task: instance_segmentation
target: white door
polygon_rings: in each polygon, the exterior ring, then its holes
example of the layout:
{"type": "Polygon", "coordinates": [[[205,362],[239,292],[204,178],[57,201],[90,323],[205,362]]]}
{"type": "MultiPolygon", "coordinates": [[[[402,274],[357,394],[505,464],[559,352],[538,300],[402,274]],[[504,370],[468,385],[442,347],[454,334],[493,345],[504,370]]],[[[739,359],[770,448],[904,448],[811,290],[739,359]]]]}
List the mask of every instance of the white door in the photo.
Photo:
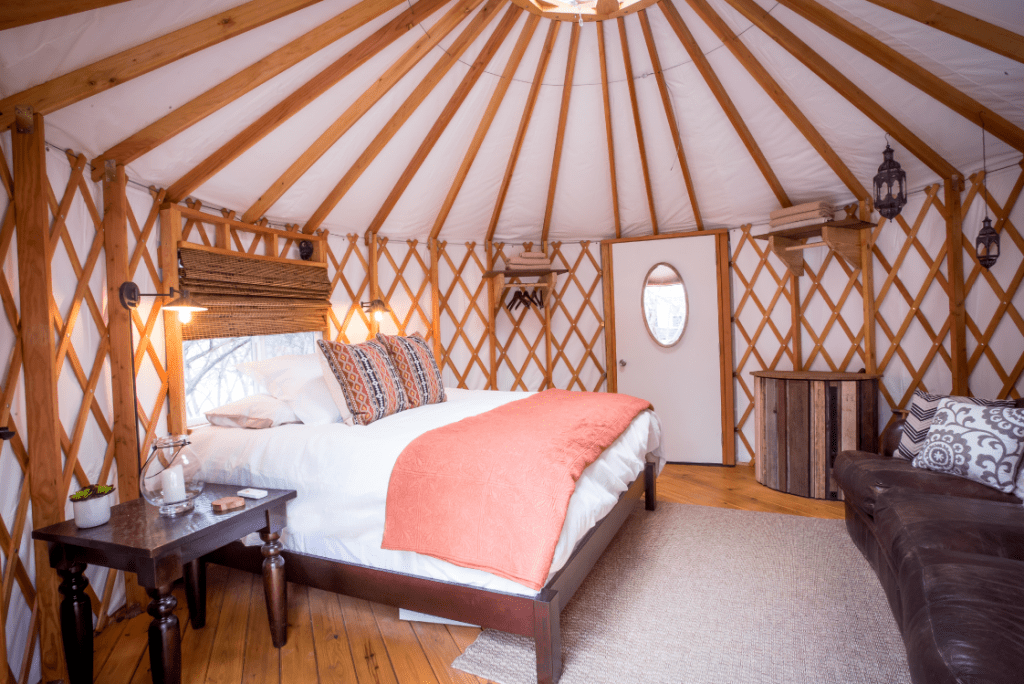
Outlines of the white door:
{"type": "Polygon", "coordinates": [[[670,462],[723,464],[722,416],[716,240],[714,234],[670,239],[616,243],[612,245],[614,316],[618,392],[650,400],[663,423],[663,452],[670,462]],[[657,263],[667,263],[677,270],[684,283],[688,308],[686,327],[680,340],[671,347],[661,346],[652,339],[645,322],[641,304],[645,277],[657,263]]]}

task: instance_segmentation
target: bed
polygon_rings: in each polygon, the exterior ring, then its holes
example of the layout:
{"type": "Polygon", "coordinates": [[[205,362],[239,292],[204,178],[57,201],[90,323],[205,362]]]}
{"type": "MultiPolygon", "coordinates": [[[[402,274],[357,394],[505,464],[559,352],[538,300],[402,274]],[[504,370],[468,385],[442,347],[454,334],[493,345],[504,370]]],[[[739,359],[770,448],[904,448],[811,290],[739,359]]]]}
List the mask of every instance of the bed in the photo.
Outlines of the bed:
{"type": "MultiPolygon", "coordinates": [[[[288,505],[288,524],[282,535],[287,580],[414,611],[533,637],[537,644],[538,682],[557,682],[561,669],[559,614],[642,495],[650,511],[655,507],[654,480],[664,463],[660,443],[660,423],[654,411],[643,411],[578,479],[545,585],[538,591],[509,579],[412,552],[381,549],[390,472],[403,448],[420,434],[523,398],[526,393],[445,389],[448,401],[405,411],[366,426],[292,424],[258,430],[209,426],[192,432],[192,442],[207,481],[259,487],[297,489],[298,497],[288,505]]],[[[262,561],[260,548],[237,542],[203,560],[259,573],[262,561]]]]}

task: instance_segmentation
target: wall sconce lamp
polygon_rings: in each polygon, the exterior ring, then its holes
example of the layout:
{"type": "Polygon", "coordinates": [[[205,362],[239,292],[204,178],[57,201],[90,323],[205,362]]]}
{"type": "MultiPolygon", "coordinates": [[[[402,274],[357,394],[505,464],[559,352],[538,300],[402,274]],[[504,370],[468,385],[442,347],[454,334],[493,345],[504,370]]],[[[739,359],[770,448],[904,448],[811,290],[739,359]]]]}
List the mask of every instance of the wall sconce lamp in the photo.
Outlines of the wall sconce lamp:
{"type": "Polygon", "coordinates": [[[374,299],[368,302],[361,302],[361,305],[364,311],[371,315],[372,319],[379,323],[382,321],[384,316],[388,311],[388,307],[384,301],[380,299],[374,299]]]}
{"type": "Polygon", "coordinates": [[[976,239],[976,255],[980,265],[989,270],[996,262],[1000,253],[1000,236],[992,227],[990,218],[987,213],[987,160],[985,140],[985,126],[982,118],[983,148],[983,180],[984,196],[982,200],[986,208],[986,214],[983,220],[981,229],[976,239]]]}
{"type": "Polygon", "coordinates": [[[176,311],[180,322],[184,324],[190,322],[193,313],[207,310],[206,308],[196,303],[185,289],[176,291],[172,286],[168,294],[148,293],[140,293],[138,286],[133,282],[129,281],[122,284],[119,290],[120,302],[124,308],[129,310],[137,308],[141,296],[164,297],[172,297],[173,299],[162,307],[164,311],[176,311]],[[174,297],[176,292],[178,296],[174,297]]]}
{"type": "MultiPolygon", "coordinates": [[[[141,293],[137,285],[131,281],[126,281],[119,287],[119,297],[121,305],[127,310],[131,311],[137,307],[142,296],[153,297],[172,297],[171,301],[163,306],[163,311],[177,311],[179,320],[184,324],[190,321],[194,312],[208,310],[194,302],[187,291],[177,291],[173,287],[168,294],[154,293],[141,293]]],[[[133,400],[136,449],[139,465],[138,473],[141,481],[142,470],[141,443],[139,439],[138,428],[139,419],[138,410],[138,397],[136,377],[134,338],[133,324],[130,319],[128,323],[129,333],[129,345],[131,361],[133,400]]]]}

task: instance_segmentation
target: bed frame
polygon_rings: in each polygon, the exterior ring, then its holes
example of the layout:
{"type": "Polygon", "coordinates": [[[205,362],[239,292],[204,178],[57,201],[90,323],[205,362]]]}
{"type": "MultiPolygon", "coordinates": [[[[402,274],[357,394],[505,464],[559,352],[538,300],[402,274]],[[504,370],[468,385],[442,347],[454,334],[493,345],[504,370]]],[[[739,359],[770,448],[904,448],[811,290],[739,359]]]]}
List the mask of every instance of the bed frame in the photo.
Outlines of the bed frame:
{"type": "MultiPolygon", "coordinates": [[[[332,560],[286,550],[282,552],[287,580],[302,585],[525,636],[532,636],[536,643],[538,684],[553,684],[559,680],[562,670],[560,614],[620,528],[640,497],[644,496],[647,511],[656,508],[655,464],[647,462],[642,477],[637,478],[620,497],[614,508],[579,541],[566,565],[533,597],[511,594],[332,560]]],[[[208,562],[261,574],[263,558],[260,546],[245,546],[240,542],[235,542],[201,559],[203,563],[208,562]]]]}

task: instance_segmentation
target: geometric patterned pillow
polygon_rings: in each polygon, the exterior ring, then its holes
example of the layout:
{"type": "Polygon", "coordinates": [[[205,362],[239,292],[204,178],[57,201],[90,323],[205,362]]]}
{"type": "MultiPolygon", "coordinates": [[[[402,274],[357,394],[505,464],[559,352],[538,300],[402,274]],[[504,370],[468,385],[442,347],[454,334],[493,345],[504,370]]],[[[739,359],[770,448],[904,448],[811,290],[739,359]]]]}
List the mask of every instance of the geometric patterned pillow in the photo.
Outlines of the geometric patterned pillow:
{"type": "MultiPolygon", "coordinates": [[[[929,394],[917,389],[911,400],[901,439],[894,456],[908,460],[913,460],[920,450],[926,439],[940,401],[948,396],[929,394]]],[[[989,400],[970,397],[952,396],[948,398],[964,403],[969,403],[981,406],[1012,408],[1015,403],[1011,400],[989,400]]]]}
{"type": "Polygon", "coordinates": [[[375,340],[353,345],[323,340],[319,340],[318,344],[341,388],[356,425],[365,425],[404,410],[407,406],[406,396],[386,348],[375,340]]]}
{"type": "Polygon", "coordinates": [[[418,333],[408,337],[395,336],[378,333],[377,340],[384,344],[390,355],[406,396],[408,410],[423,405],[441,403],[446,400],[442,379],[430,346],[418,333]]]}
{"type": "Polygon", "coordinates": [[[999,408],[959,402],[948,398],[939,402],[928,436],[920,452],[913,461],[913,466],[964,477],[1007,493],[1011,493],[1024,450],[1024,409],[999,408]]]}

